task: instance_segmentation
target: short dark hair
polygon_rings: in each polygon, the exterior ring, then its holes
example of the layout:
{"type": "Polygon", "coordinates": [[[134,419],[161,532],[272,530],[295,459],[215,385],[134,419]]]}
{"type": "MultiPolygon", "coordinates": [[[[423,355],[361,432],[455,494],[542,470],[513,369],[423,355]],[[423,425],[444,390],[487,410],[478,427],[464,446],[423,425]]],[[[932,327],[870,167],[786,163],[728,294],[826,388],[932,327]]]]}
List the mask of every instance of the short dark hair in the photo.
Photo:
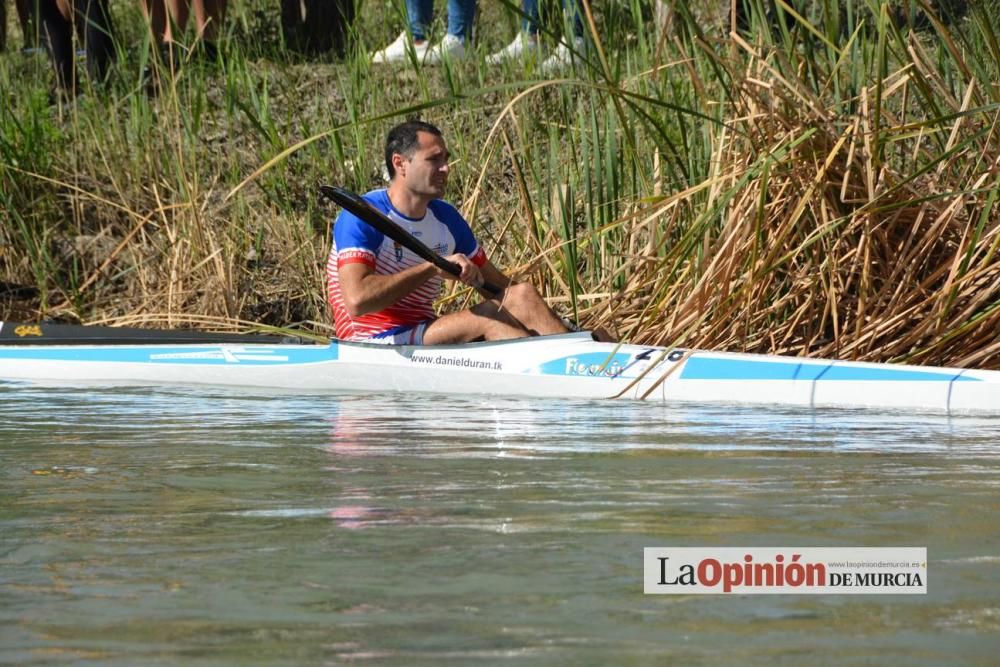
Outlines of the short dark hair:
{"type": "Polygon", "coordinates": [[[385,146],[385,162],[390,181],[395,175],[395,169],[392,164],[392,158],[394,154],[400,154],[411,158],[418,145],[418,132],[426,132],[439,137],[443,136],[441,130],[432,124],[418,120],[411,120],[402,123],[391,129],[387,136],[385,146]]]}

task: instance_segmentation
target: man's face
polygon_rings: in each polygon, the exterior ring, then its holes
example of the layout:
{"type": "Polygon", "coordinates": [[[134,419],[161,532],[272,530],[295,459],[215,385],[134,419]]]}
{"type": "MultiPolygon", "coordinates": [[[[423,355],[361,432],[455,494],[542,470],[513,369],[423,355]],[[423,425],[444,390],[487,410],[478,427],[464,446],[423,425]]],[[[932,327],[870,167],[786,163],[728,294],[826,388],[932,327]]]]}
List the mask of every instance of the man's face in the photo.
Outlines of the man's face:
{"type": "Polygon", "coordinates": [[[427,132],[421,131],[417,133],[418,145],[412,156],[408,160],[404,155],[396,167],[397,175],[402,179],[407,189],[416,194],[424,195],[434,198],[440,198],[444,193],[450,171],[448,161],[450,156],[443,138],[427,132]]]}

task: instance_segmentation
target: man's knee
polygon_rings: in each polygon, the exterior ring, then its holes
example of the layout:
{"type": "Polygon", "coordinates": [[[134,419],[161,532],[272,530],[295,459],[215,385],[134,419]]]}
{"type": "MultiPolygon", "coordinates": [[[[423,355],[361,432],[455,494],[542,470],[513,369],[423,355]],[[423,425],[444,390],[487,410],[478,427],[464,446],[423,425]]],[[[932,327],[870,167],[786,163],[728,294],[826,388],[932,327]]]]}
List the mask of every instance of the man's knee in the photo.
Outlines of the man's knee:
{"type": "Polygon", "coordinates": [[[531,283],[518,283],[510,285],[506,288],[504,296],[504,302],[512,304],[536,304],[542,301],[541,297],[536,288],[531,283]]]}

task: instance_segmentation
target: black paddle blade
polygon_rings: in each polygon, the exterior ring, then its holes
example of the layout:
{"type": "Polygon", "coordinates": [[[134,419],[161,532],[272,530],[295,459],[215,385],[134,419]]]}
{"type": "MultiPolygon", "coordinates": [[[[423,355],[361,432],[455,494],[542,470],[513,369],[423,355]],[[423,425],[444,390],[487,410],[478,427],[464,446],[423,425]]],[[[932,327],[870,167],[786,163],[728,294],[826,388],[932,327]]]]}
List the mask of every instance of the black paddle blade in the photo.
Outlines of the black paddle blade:
{"type": "Polygon", "coordinates": [[[296,337],[279,335],[216,333],[187,330],[164,330],[40,323],[32,324],[9,322],[0,322],[0,345],[158,345],[191,344],[208,345],[228,343],[233,344],[263,344],[267,345],[306,344],[314,342],[296,337]]]}

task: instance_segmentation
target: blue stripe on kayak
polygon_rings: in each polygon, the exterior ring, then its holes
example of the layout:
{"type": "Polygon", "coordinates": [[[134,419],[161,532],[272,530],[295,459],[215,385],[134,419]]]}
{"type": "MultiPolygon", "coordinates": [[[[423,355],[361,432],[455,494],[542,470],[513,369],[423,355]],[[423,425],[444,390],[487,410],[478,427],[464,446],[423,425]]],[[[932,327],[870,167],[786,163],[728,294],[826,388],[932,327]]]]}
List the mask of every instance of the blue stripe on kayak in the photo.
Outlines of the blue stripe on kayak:
{"type": "Polygon", "coordinates": [[[885,366],[872,367],[851,365],[804,363],[781,361],[764,361],[702,357],[694,356],[688,360],[681,374],[681,379],[706,380],[756,380],[895,381],[926,382],[982,381],[978,378],[970,377],[953,372],[901,369],[885,366]]]}
{"type": "Polygon", "coordinates": [[[334,344],[329,346],[302,347],[266,346],[166,346],[123,346],[9,347],[0,351],[0,359],[120,363],[176,364],[195,365],[272,365],[305,364],[338,359],[338,346],[334,344]]]}

